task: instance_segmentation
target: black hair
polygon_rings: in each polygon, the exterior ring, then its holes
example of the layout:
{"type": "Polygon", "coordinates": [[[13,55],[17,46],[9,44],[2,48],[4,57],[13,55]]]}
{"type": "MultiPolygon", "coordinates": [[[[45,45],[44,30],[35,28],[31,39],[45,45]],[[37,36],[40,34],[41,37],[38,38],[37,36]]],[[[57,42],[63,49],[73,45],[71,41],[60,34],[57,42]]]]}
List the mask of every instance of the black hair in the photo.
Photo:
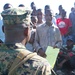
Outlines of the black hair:
{"type": "Polygon", "coordinates": [[[22,4],[21,4],[17,7],[26,7],[22,4]]]}
{"type": "Polygon", "coordinates": [[[11,8],[12,5],[10,3],[6,3],[3,8],[4,10],[10,8],[11,8]]]}
{"type": "Polygon", "coordinates": [[[45,9],[50,9],[50,6],[49,5],[45,5],[45,9]]]}

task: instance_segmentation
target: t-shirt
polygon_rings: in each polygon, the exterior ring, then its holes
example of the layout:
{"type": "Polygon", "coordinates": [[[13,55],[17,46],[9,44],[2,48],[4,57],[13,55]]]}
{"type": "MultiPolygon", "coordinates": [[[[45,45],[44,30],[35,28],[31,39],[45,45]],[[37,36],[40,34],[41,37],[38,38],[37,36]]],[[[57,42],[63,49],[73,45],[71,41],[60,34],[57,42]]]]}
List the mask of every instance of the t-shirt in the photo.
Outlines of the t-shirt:
{"type": "Polygon", "coordinates": [[[59,29],[60,29],[61,35],[64,35],[68,33],[68,28],[72,26],[70,19],[66,18],[62,20],[60,17],[59,20],[58,18],[56,22],[59,29]]]}

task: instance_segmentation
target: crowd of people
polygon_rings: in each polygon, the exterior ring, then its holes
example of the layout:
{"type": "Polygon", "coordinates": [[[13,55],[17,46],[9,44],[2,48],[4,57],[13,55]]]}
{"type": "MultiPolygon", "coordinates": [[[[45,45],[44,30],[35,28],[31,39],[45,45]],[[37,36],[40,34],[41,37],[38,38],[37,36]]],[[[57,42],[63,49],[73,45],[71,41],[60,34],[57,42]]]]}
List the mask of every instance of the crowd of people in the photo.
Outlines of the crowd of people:
{"type": "Polygon", "coordinates": [[[6,3],[3,8],[3,10],[1,14],[2,18],[2,24],[0,24],[1,33],[0,35],[5,37],[1,38],[3,39],[0,38],[0,71],[0,75],[55,75],[75,75],[75,71],[74,73],[75,67],[75,45],[75,28],[74,30],[75,25],[74,20],[75,20],[74,15],[75,17],[75,9],[73,6],[71,9],[71,13],[69,14],[69,18],[66,17],[67,12],[66,11],[61,4],[58,8],[59,10],[59,14],[54,15],[54,13],[52,9],[49,5],[45,5],[44,10],[44,14],[41,8],[37,9],[36,10],[36,6],[34,2],[32,2],[30,6],[31,6],[31,10],[27,9],[25,5],[24,4],[20,4],[19,3],[18,8],[14,8],[10,3],[6,3]],[[54,68],[52,69],[50,64],[46,59],[47,55],[46,54],[46,50],[48,46],[50,46],[54,48],[59,48],[60,51],[59,52],[54,68]],[[55,72],[52,71],[54,70],[55,72]]]}

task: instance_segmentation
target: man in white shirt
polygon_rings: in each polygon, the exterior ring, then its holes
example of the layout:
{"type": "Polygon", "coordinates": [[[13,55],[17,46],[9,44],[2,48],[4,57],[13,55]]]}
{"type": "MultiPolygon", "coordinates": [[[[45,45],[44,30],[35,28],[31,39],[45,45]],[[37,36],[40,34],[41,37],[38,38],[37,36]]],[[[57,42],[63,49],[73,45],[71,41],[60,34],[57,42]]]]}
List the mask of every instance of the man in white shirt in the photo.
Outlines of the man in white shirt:
{"type": "Polygon", "coordinates": [[[34,47],[36,51],[40,56],[45,57],[46,57],[46,56],[45,52],[47,47],[50,46],[54,47],[52,48],[61,47],[62,43],[61,41],[62,41],[60,32],[57,26],[52,23],[52,17],[53,19],[52,12],[49,8],[45,14],[45,16],[46,22],[40,26],[36,28],[35,37],[35,42],[34,47]]]}

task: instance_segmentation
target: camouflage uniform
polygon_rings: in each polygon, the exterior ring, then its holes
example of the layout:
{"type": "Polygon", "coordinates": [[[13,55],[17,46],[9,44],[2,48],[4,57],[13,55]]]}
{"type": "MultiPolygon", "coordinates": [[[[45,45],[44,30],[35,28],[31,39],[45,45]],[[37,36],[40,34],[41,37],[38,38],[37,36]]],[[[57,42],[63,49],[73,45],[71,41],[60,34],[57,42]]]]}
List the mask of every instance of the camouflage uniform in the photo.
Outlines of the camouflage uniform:
{"type": "MultiPolygon", "coordinates": [[[[26,61],[26,62],[16,69],[15,73],[13,74],[16,75],[50,75],[50,66],[46,59],[43,58],[37,55],[35,56],[34,56],[30,59],[26,61]]],[[[20,47],[13,45],[6,45],[2,44],[0,47],[0,75],[4,75],[4,74],[8,75],[9,70],[12,64],[20,51],[20,50],[28,53],[28,54],[32,52],[27,51],[25,47],[21,45],[21,47],[20,47]]]]}
{"type": "MultiPolygon", "coordinates": [[[[26,56],[23,58],[27,58],[25,57],[30,54],[31,53],[33,53],[27,50],[26,49],[24,46],[25,45],[19,44],[15,43],[17,44],[1,44],[0,47],[0,75],[9,75],[9,72],[11,67],[14,62],[14,61],[17,57],[17,55],[21,52],[23,52],[23,55],[25,52],[26,56]]],[[[26,61],[17,68],[13,74],[14,75],[51,75],[51,69],[50,65],[47,60],[41,57],[36,54],[37,55],[35,55],[26,61]]],[[[22,7],[21,9],[11,8],[13,9],[8,9],[2,12],[3,21],[5,26],[8,27],[12,25],[12,26],[18,24],[27,23],[25,24],[29,23],[28,19],[27,15],[28,17],[29,11],[24,9],[22,11],[22,7]]]]}

